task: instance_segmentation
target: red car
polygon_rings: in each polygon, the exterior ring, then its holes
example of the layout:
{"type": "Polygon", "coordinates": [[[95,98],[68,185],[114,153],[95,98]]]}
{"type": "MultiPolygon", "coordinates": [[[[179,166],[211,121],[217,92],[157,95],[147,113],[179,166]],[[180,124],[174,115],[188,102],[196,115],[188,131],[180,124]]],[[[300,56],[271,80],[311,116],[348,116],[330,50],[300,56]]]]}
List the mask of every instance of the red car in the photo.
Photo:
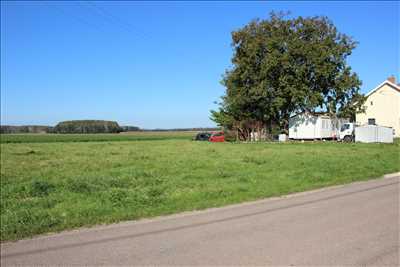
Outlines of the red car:
{"type": "Polygon", "coordinates": [[[223,142],[225,141],[224,132],[213,132],[210,138],[209,139],[210,142],[223,142]]]}

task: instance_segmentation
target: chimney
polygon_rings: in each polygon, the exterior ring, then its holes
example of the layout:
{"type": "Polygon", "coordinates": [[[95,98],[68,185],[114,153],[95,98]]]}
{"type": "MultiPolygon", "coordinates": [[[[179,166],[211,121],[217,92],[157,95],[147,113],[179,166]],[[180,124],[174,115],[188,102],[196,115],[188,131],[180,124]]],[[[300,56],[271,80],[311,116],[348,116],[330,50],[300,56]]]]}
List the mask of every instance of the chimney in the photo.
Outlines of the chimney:
{"type": "Polygon", "coordinates": [[[396,84],[396,80],[394,75],[393,75],[389,77],[388,76],[387,80],[394,84],[396,84]]]}

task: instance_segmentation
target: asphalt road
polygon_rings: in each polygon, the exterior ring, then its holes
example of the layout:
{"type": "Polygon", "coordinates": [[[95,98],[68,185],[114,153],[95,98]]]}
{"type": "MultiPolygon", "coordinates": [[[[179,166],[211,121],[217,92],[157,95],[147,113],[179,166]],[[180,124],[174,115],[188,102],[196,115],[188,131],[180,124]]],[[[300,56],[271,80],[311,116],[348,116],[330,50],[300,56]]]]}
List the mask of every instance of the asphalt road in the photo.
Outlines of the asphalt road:
{"type": "Polygon", "coordinates": [[[1,266],[14,265],[184,265],[351,265],[399,266],[399,187],[400,177],[394,177],[353,184],[294,195],[288,197],[271,199],[204,211],[187,213],[148,220],[143,220],[55,234],[17,242],[3,243],[1,247],[1,266]]]}

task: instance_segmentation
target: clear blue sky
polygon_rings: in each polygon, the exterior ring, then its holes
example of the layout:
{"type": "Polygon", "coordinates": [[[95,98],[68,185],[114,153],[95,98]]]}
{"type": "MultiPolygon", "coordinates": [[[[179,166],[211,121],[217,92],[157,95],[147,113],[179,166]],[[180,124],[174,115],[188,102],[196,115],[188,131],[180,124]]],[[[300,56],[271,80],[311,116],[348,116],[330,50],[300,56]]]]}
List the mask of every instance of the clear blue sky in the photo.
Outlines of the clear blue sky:
{"type": "Polygon", "coordinates": [[[163,128],[213,126],[213,122],[209,120],[209,110],[217,107],[213,101],[218,101],[225,89],[220,85],[221,76],[229,66],[232,53],[230,32],[242,26],[255,17],[266,18],[270,11],[290,11],[293,16],[327,15],[341,31],[353,37],[360,43],[348,61],[363,81],[362,92],[367,92],[393,73],[399,80],[400,8],[398,2],[230,2],[98,2],[92,4],[85,2],[28,2],[1,2],[1,123],[14,125],[29,124],[53,125],[61,120],[80,119],[99,119],[116,120],[122,125],[135,125],[145,128],[163,128]]]}

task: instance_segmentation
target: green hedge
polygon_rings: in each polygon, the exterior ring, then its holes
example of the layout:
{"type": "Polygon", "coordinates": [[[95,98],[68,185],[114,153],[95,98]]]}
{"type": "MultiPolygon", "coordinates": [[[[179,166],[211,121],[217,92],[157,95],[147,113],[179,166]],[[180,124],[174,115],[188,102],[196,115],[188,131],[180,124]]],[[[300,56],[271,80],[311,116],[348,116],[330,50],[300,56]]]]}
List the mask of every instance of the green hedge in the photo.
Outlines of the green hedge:
{"type": "Polygon", "coordinates": [[[56,133],[118,133],[122,131],[122,129],[117,122],[113,121],[95,120],[75,120],[71,121],[64,121],[59,123],[54,127],[53,132],[56,133]]]}
{"type": "Polygon", "coordinates": [[[0,133],[4,134],[25,133],[45,133],[50,132],[52,131],[52,127],[48,126],[36,125],[14,126],[8,125],[1,125],[0,129],[0,133]]]}

